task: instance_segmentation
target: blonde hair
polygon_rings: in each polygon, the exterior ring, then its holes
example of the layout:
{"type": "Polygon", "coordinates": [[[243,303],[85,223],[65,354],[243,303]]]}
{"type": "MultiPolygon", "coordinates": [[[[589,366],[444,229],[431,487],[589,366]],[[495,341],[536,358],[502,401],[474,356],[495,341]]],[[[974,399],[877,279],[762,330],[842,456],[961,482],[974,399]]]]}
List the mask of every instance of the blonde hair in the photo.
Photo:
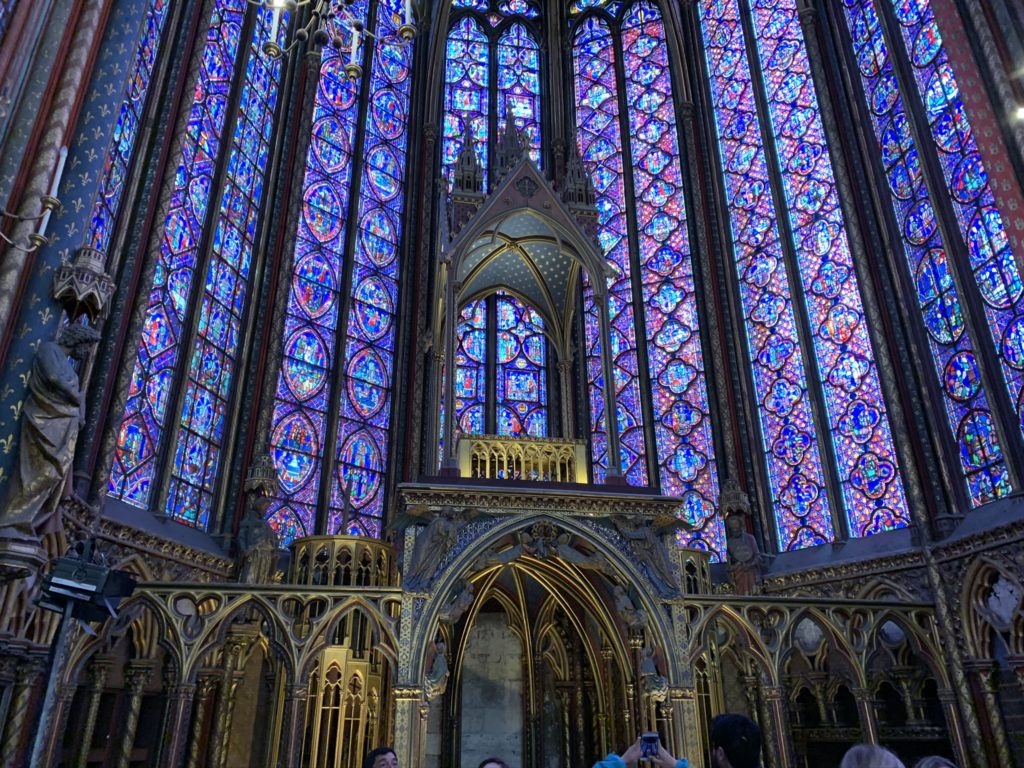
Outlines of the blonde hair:
{"type": "Polygon", "coordinates": [[[868,744],[859,744],[848,750],[841,761],[840,768],[905,768],[904,764],[890,751],[879,746],[868,744]]]}

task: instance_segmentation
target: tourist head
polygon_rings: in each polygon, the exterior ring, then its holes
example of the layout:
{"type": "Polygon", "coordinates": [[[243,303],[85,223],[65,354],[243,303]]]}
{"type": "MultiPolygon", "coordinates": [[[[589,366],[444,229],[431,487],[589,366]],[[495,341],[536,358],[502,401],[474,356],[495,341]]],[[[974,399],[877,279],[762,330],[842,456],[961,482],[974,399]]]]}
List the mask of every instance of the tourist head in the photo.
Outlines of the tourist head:
{"type": "Polygon", "coordinates": [[[368,753],[363,762],[363,768],[398,768],[399,765],[396,754],[392,748],[388,747],[379,747],[368,753]]]}
{"type": "Polygon", "coordinates": [[[490,757],[485,759],[479,764],[478,768],[509,768],[508,764],[500,758],[494,757],[490,757]]]}
{"type": "Polygon", "coordinates": [[[904,764],[890,751],[879,746],[868,744],[859,744],[848,750],[841,761],[840,768],[905,768],[904,764]]]}
{"type": "Polygon", "coordinates": [[[737,714],[724,714],[713,718],[710,736],[713,768],[757,768],[760,763],[761,735],[758,726],[747,717],[737,714]]]}
{"type": "Polygon", "coordinates": [[[937,756],[930,756],[921,759],[915,764],[914,768],[957,768],[956,764],[945,757],[937,756]]]}

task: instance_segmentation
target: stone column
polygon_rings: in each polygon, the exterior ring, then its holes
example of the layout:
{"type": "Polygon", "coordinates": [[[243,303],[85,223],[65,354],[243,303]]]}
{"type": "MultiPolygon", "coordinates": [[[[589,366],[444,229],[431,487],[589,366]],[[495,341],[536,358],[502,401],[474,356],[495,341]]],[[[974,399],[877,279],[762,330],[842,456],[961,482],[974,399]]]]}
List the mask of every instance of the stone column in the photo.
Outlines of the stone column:
{"type": "MultiPolygon", "coordinates": [[[[42,213],[41,197],[48,194],[57,166],[61,146],[69,140],[68,134],[69,124],[89,70],[90,56],[98,31],[105,0],[85,0],[70,45],[70,51],[63,64],[61,73],[37,148],[30,160],[31,166],[17,209],[17,214],[30,219],[18,222],[9,236],[11,240],[23,248],[28,247],[30,235],[36,232],[39,222],[34,218],[42,213]]],[[[0,260],[0,337],[15,320],[14,302],[22,275],[28,261],[28,254],[23,251],[8,247],[0,260]]]]}
{"type": "Polygon", "coordinates": [[[774,728],[778,762],[782,766],[792,765],[794,761],[788,718],[785,689],[781,686],[764,686],[762,690],[764,706],[766,707],[770,722],[774,728]]]}
{"type": "MultiPolygon", "coordinates": [[[[278,768],[297,768],[301,757],[302,739],[306,716],[306,709],[308,698],[308,683],[286,685],[283,690],[284,699],[282,711],[282,720],[280,736],[280,748],[278,758],[278,768]]],[[[405,757],[399,753],[401,764],[410,768],[413,764],[406,761],[405,757]]]]}
{"type": "Polygon", "coordinates": [[[994,763],[1001,766],[1013,765],[1014,761],[1011,754],[1001,711],[996,696],[996,688],[993,678],[993,663],[988,660],[972,660],[965,663],[965,670],[972,679],[980,698],[982,719],[988,723],[989,731],[997,758],[994,763]]]}
{"type": "Polygon", "coordinates": [[[22,756],[25,732],[33,696],[38,687],[42,672],[42,666],[35,660],[23,660],[17,671],[14,692],[3,733],[3,740],[0,746],[0,764],[7,766],[19,765],[22,756]]]}
{"type": "Polygon", "coordinates": [[[858,687],[851,690],[855,699],[861,724],[863,739],[866,743],[879,744],[877,717],[874,705],[874,699],[870,690],[858,687]]]}
{"type": "Polygon", "coordinates": [[[197,768],[200,763],[202,738],[206,713],[209,706],[210,700],[216,690],[218,680],[214,672],[207,671],[200,675],[192,715],[192,724],[189,735],[187,759],[186,764],[187,768],[197,768]]]}
{"type": "Polygon", "coordinates": [[[197,689],[196,684],[167,682],[165,686],[167,703],[163,726],[163,733],[158,764],[163,768],[178,768],[181,763],[188,737],[189,726],[194,699],[197,689]]]}
{"type": "Polygon", "coordinates": [[[229,637],[223,651],[224,657],[223,675],[214,718],[214,726],[211,738],[210,761],[211,768],[222,768],[226,765],[236,692],[241,677],[242,657],[251,641],[248,637],[229,637]]]}
{"type": "Polygon", "coordinates": [[[559,381],[562,404],[562,415],[563,437],[567,439],[575,438],[575,421],[574,416],[575,412],[572,382],[573,362],[569,360],[559,360],[558,365],[559,381]]]}
{"type": "Polygon", "coordinates": [[[963,724],[958,706],[956,693],[951,688],[943,688],[938,691],[938,697],[942,705],[946,722],[946,729],[952,744],[956,764],[965,767],[971,765],[970,753],[965,738],[963,724]]]}
{"type": "Polygon", "coordinates": [[[673,688],[670,692],[672,727],[672,735],[666,734],[667,747],[674,755],[689,757],[691,767],[703,768],[703,757],[707,751],[698,729],[698,718],[696,702],[696,692],[694,688],[673,688]]]}
{"type": "Polygon", "coordinates": [[[96,725],[101,698],[112,663],[112,659],[103,656],[93,658],[89,665],[89,677],[87,707],[85,719],[80,736],[79,747],[76,763],[77,768],[86,768],[96,725]]]}
{"type": "Polygon", "coordinates": [[[117,768],[129,768],[132,754],[144,690],[150,679],[153,669],[149,663],[130,665],[125,675],[125,688],[129,695],[128,708],[121,731],[121,744],[118,758],[116,764],[117,768]]]}
{"type": "Polygon", "coordinates": [[[762,751],[766,768],[778,768],[780,752],[777,743],[775,723],[771,719],[762,684],[756,675],[747,675],[743,677],[745,693],[752,713],[756,718],[761,731],[763,743],[762,751]]]}
{"type": "Polygon", "coordinates": [[[420,728],[420,705],[423,700],[423,689],[417,686],[395,686],[393,692],[395,703],[395,728],[394,747],[400,765],[406,768],[421,768],[420,757],[422,753],[418,739],[420,728]]]}

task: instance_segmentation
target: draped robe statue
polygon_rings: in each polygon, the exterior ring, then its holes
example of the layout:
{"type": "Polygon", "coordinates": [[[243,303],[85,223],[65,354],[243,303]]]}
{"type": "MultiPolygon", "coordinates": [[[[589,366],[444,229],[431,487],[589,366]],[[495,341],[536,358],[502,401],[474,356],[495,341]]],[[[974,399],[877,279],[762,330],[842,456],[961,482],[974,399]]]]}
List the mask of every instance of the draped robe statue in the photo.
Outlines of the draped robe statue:
{"type": "Polygon", "coordinates": [[[29,383],[29,392],[22,410],[18,461],[12,476],[7,497],[0,511],[0,539],[38,541],[41,536],[58,531],[61,523],[56,512],[65,480],[73,459],[76,440],[83,418],[84,397],[72,359],[83,360],[92,346],[99,340],[99,332],[88,326],[73,322],[63,330],[56,342],[43,342],[38,346],[29,383]]]}

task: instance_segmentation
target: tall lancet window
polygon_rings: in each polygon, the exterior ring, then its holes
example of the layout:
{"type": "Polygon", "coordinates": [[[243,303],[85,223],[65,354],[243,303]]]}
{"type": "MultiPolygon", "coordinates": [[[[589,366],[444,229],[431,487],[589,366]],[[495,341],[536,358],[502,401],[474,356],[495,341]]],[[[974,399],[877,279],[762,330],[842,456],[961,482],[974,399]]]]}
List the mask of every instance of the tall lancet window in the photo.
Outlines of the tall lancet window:
{"type": "Polygon", "coordinates": [[[908,510],[853,263],[795,0],[702,0],[698,3],[723,174],[753,382],[758,399],[762,443],[775,510],[780,549],[793,549],[832,541],[842,526],[856,537],[907,525],[908,510]]]}
{"type": "Polygon", "coordinates": [[[247,27],[245,0],[218,0],[214,7],[202,57],[162,241],[111,476],[110,495],[140,507],[158,506],[170,516],[199,527],[207,525],[221,468],[220,454],[227,404],[233,390],[232,364],[242,335],[241,321],[249,300],[248,274],[259,213],[271,128],[274,122],[281,65],[263,53],[272,28],[270,10],[252,11],[247,27]],[[160,475],[161,457],[174,456],[170,475],[160,475]],[[240,102],[237,110],[230,109],[233,95],[240,102]],[[157,486],[167,484],[166,494],[157,486]]]}
{"type": "MultiPolygon", "coordinates": [[[[894,224],[901,236],[906,276],[913,289],[931,352],[933,376],[945,406],[945,415],[960,458],[962,474],[971,504],[978,505],[1006,495],[1012,491],[994,409],[1001,400],[1024,429],[1024,288],[974,135],[929,2],[844,0],[843,9],[864,99],[888,187],[894,224]],[[998,362],[985,366],[986,351],[998,362]],[[972,319],[971,305],[983,308],[972,319]]],[[[1018,438],[1012,433],[1004,438],[1011,446],[1018,438]]]]}
{"type": "Polygon", "coordinates": [[[724,533],[714,511],[718,495],[718,482],[698,320],[698,308],[686,209],[685,184],[665,30],[658,8],[653,3],[639,2],[630,5],[584,10],[595,3],[577,3],[573,51],[576,80],[576,120],[579,148],[598,193],[599,237],[615,273],[609,278],[610,300],[607,309],[595,306],[590,289],[585,290],[585,325],[595,474],[601,476],[607,468],[601,382],[599,311],[609,311],[616,380],[618,422],[622,443],[622,470],[632,484],[656,486],[664,494],[684,498],[687,517],[697,526],[695,532],[684,537],[687,543],[724,555],[724,533]]]}
{"type": "MultiPolygon", "coordinates": [[[[471,135],[485,174],[485,184],[499,135],[511,119],[524,136],[533,162],[542,165],[540,47],[537,42],[539,9],[527,0],[454,0],[446,49],[442,172],[448,181],[467,135],[471,135]]],[[[544,436],[549,433],[547,400],[548,354],[542,318],[514,295],[502,294],[469,302],[461,311],[456,356],[456,423],[461,433],[544,436]]]]}
{"type": "Polygon", "coordinates": [[[346,53],[324,48],[315,103],[283,342],[283,360],[276,392],[270,441],[282,491],[269,510],[270,521],[284,542],[317,532],[380,535],[392,402],[400,246],[404,215],[408,117],[413,45],[399,42],[396,25],[404,18],[402,0],[355,2],[349,11],[366,20],[374,45],[359,44],[364,78],[354,83],[343,74],[346,53]]]}

